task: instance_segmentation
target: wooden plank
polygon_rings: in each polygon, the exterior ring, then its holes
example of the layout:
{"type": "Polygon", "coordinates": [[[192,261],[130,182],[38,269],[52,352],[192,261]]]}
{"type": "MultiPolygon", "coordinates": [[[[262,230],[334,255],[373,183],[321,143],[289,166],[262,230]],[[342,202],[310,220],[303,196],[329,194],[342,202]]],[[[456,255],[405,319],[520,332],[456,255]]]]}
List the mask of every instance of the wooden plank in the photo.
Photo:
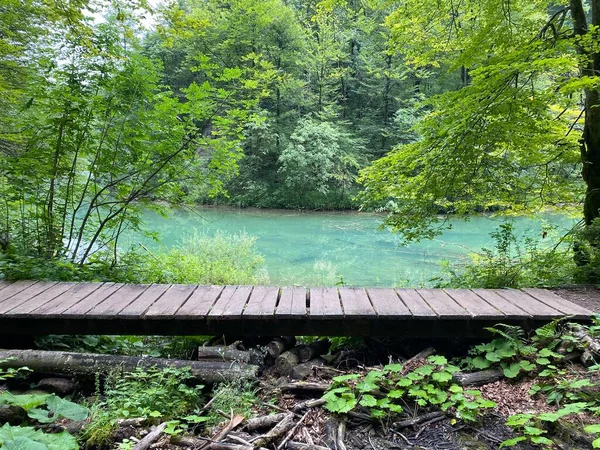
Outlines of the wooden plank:
{"type": "Polygon", "coordinates": [[[241,318],[244,307],[249,298],[252,291],[252,286],[226,286],[207,317],[210,319],[216,319],[221,318],[230,319],[241,318]]]}
{"type": "Polygon", "coordinates": [[[223,290],[223,286],[199,286],[175,314],[176,318],[185,318],[187,319],[198,318],[206,317],[213,306],[223,290]]]}
{"type": "Polygon", "coordinates": [[[500,289],[492,291],[503,297],[510,302],[527,312],[532,318],[541,319],[550,319],[563,316],[564,314],[559,311],[548,306],[525,293],[515,289],[500,289]]]}
{"type": "Polygon", "coordinates": [[[396,292],[415,318],[425,318],[432,319],[437,317],[436,312],[429,306],[415,289],[397,289],[396,292]]]}
{"type": "Polygon", "coordinates": [[[56,282],[46,282],[42,281],[36,283],[21,291],[5,299],[0,302],[0,314],[4,314],[15,307],[20,305],[25,302],[37,296],[50,288],[56,284],[56,282]]]}
{"type": "Polygon", "coordinates": [[[279,294],[279,288],[273,287],[255,286],[253,290],[246,306],[243,312],[243,319],[268,318],[273,318],[275,314],[275,310],[279,294]]]}
{"type": "Polygon", "coordinates": [[[32,311],[32,315],[55,316],[59,315],[67,309],[81,301],[93,292],[101,287],[104,283],[78,283],[64,294],[38,307],[32,311]]]}
{"type": "Polygon", "coordinates": [[[89,311],[102,302],[112,294],[123,286],[123,284],[111,283],[106,283],[80,301],[65,309],[60,315],[61,318],[78,318],[84,315],[89,311]]]}
{"type": "Polygon", "coordinates": [[[150,286],[146,284],[138,285],[132,285],[128,284],[123,286],[104,299],[105,300],[96,305],[86,313],[86,317],[93,318],[116,316],[121,311],[138,298],[150,286]]]}
{"type": "Polygon", "coordinates": [[[502,311],[507,319],[525,319],[530,318],[530,314],[491,290],[487,289],[472,289],[471,291],[483,299],[498,310],[502,311]]]}
{"type": "Polygon", "coordinates": [[[390,319],[399,318],[410,318],[412,315],[409,309],[402,301],[394,289],[385,289],[379,288],[375,289],[367,289],[367,293],[375,310],[380,318],[390,319]]]}
{"type": "Polygon", "coordinates": [[[565,314],[574,316],[574,318],[580,318],[582,319],[591,317],[594,313],[587,309],[571,302],[548,290],[542,289],[523,289],[521,290],[543,303],[555,309],[559,310],[565,314]]]}
{"type": "Polygon", "coordinates": [[[8,311],[6,314],[11,316],[26,315],[33,312],[33,311],[60,296],[79,283],[71,282],[64,282],[62,283],[58,283],[48,289],[37,296],[33,297],[8,311]]]}
{"type": "Polygon", "coordinates": [[[10,286],[12,283],[8,281],[2,280],[0,280],[0,290],[4,289],[6,287],[10,286]]]}
{"type": "Polygon", "coordinates": [[[463,308],[470,313],[473,318],[485,319],[496,318],[502,319],[505,318],[505,314],[501,311],[488,303],[483,299],[473,292],[467,289],[445,289],[444,291],[458,303],[463,308]]]}
{"type": "Polygon", "coordinates": [[[337,288],[328,288],[311,288],[309,294],[309,302],[310,306],[309,311],[309,317],[315,320],[328,319],[343,318],[344,316],[340,301],[338,290],[337,288]]]}
{"type": "Polygon", "coordinates": [[[37,283],[37,281],[25,280],[19,280],[9,286],[5,287],[0,293],[0,303],[3,301],[37,283]]]}
{"type": "Polygon", "coordinates": [[[170,286],[169,284],[152,284],[143,293],[127,306],[118,313],[118,318],[138,318],[156,301],[165,293],[170,286]]]}
{"type": "Polygon", "coordinates": [[[188,299],[197,287],[193,285],[174,284],[155,302],[150,306],[144,315],[144,317],[151,318],[168,317],[172,317],[177,311],[188,299]]]}
{"type": "Polygon", "coordinates": [[[377,314],[372,305],[365,289],[363,288],[355,288],[339,287],[339,294],[345,318],[353,317],[351,318],[375,318],[377,314]]]}
{"type": "Polygon", "coordinates": [[[275,314],[277,318],[303,318],[307,316],[307,292],[306,288],[296,287],[286,287],[281,289],[280,299],[275,314]]]}
{"type": "Polygon", "coordinates": [[[447,294],[443,290],[437,289],[418,289],[417,291],[434,311],[437,313],[438,317],[445,319],[463,319],[470,318],[471,314],[458,304],[447,294]]]}

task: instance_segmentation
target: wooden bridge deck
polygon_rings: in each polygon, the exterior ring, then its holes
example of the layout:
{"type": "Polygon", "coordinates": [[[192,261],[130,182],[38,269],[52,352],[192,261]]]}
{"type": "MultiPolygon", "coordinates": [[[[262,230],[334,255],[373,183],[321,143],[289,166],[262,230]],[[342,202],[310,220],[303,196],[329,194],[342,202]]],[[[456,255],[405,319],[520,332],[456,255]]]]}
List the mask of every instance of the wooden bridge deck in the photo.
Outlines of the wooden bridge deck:
{"type": "Polygon", "coordinates": [[[592,312],[565,299],[550,291],[538,289],[513,290],[451,289],[311,288],[290,287],[169,285],[134,285],[110,283],[64,283],[37,281],[20,281],[12,283],[0,281],[0,335],[80,334],[227,335],[269,335],[426,336],[479,335],[484,327],[499,323],[516,324],[529,328],[566,315],[585,320],[590,318],[592,312]]]}

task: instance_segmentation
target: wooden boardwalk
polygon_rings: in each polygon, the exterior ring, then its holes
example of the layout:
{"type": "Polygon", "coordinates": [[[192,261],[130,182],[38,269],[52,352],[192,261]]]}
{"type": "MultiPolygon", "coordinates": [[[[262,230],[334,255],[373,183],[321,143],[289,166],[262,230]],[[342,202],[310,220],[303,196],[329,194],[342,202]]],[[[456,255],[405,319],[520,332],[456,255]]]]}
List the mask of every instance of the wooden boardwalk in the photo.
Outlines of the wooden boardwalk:
{"type": "Polygon", "coordinates": [[[575,319],[588,320],[593,313],[547,290],[535,289],[514,290],[450,289],[310,288],[291,287],[168,285],[133,285],[113,283],[64,283],[37,281],[20,281],[12,283],[0,281],[0,335],[80,334],[227,335],[328,335],[367,336],[475,336],[481,334],[484,327],[499,323],[516,324],[529,329],[557,317],[571,316],[575,319]]]}

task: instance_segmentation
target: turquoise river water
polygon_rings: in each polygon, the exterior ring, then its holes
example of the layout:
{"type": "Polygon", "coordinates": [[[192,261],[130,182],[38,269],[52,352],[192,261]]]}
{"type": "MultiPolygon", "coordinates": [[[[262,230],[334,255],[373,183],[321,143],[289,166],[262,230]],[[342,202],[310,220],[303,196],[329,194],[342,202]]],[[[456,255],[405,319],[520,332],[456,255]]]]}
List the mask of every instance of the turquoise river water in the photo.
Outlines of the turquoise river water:
{"type": "MultiPolygon", "coordinates": [[[[468,254],[493,245],[489,235],[504,219],[499,217],[477,216],[468,221],[451,220],[452,228],[434,240],[399,246],[400,238],[387,230],[379,229],[382,215],[354,212],[302,212],[279,210],[209,208],[177,209],[167,218],[152,212],[145,213],[146,228],[159,233],[160,244],[140,237],[138,241],[154,248],[175,246],[185,237],[197,233],[244,233],[256,237],[256,249],[264,256],[271,285],[302,285],[329,284],[341,281],[350,286],[399,286],[427,284],[430,279],[440,274],[440,261],[463,262],[468,254]]],[[[553,225],[559,234],[569,229],[575,221],[565,216],[548,214],[536,219],[521,217],[512,219],[519,236],[541,237],[544,226],[553,225]]]]}

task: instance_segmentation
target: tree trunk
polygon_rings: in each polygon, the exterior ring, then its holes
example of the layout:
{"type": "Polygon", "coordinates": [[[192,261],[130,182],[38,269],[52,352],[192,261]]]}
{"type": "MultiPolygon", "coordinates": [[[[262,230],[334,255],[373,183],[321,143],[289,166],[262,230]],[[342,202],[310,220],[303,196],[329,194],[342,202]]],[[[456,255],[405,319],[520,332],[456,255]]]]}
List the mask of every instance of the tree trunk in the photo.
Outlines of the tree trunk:
{"type": "MultiPolygon", "coordinates": [[[[585,89],[584,117],[585,121],[583,135],[581,141],[581,156],[583,165],[582,176],[586,184],[586,192],[584,204],[584,219],[587,226],[591,225],[594,220],[600,216],[600,94],[599,90],[585,89]]],[[[581,58],[580,71],[582,76],[597,77],[600,70],[600,53],[592,51],[588,48],[578,45],[577,50],[581,58]]],[[[582,37],[590,33],[582,0],[570,0],[569,6],[574,24],[574,35],[582,37]]],[[[600,26],[600,0],[591,0],[591,25],[600,26]]]]}
{"type": "Polygon", "coordinates": [[[33,350],[0,350],[0,368],[17,368],[26,366],[38,373],[94,375],[113,369],[117,369],[127,372],[133,371],[138,367],[146,369],[171,367],[182,368],[190,368],[192,374],[196,379],[209,383],[228,381],[236,381],[243,378],[256,378],[258,366],[236,364],[231,362],[170,360],[161,358],[111,355],[33,350]]]}

